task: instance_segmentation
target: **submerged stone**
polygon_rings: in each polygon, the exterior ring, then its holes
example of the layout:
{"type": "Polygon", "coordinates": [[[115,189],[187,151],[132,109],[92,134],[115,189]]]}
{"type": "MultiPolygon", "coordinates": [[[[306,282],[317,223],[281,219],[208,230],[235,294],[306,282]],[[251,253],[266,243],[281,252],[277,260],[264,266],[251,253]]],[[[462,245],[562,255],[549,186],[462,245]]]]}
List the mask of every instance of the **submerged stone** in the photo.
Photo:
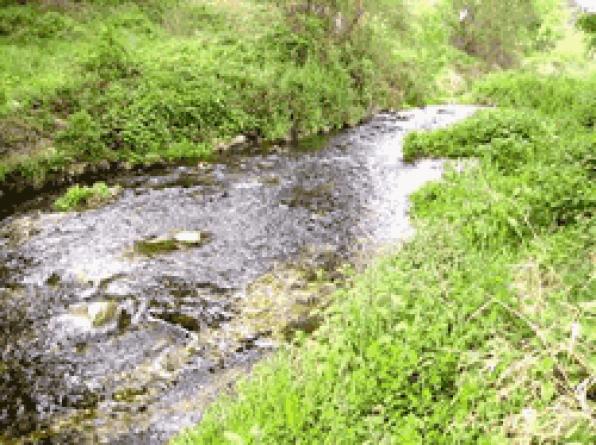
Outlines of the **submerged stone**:
{"type": "Polygon", "coordinates": [[[63,332],[67,335],[90,332],[96,329],[105,327],[109,325],[118,323],[119,307],[118,303],[111,301],[96,301],[96,302],[76,304],[70,307],[68,313],[58,316],[54,322],[63,327],[63,332]]]}
{"type": "Polygon", "coordinates": [[[134,251],[139,254],[147,256],[152,256],[164,253],[172,252],[178,250],[178,244],[175,240],[169,239],[165,239],[158,238],[152,239],[139,241],[135,242],[134,247],[134,251]]]}
{"type": "Polygon", "coordinates": [[[96,302],[89,304],[87,310],[88,314],[92,321],[94,327],[100,327],[105,325],[115,320],[117,314],[118,308],[118,304],[114,302],[103,301],[101,302],[96,302]]]}
{"type": "Polygon", "coordinates": [[[145,240],[135,241],[133,249],[135,253],[142,255],[151,257],[176,251],[191,247],[199,247],[207,243],[211,237],[209,233],[197,231],[180,231],[168,236],[164,236],[156,237],[145,240]]]}

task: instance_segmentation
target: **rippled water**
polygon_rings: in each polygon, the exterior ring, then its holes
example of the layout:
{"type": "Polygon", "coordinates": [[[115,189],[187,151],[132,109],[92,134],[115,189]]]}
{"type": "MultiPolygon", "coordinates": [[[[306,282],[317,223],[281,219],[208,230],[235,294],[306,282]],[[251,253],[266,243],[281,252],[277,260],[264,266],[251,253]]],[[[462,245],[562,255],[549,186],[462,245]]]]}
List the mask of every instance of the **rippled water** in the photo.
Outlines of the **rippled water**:
{"type": "Polygon", "coordinates": [[[407,196],[427,181],[440,178],[443,162],[431,159],[407,166],[402,162],[401,142],[407,131],[445,126],[473,114],[473,107],[445,106],[376,115],[370,122],[327,139],[322,149],[312,139],[291,150],[280,148],[268,153],[236,154],[217,164],[173,168],[154,174],[125,175],[109,180],[122,186],[124,192],[111,204],[84,212],[57,214],[48,205],[12,215],[0,223],[0,439],[52,443],[160,444],[180,429],[197,421],[213,396],[229,387],[247,368],[295,330],[315,330],[334,287],[334,276],[343,265],[381,247],[393,245],[410,234],[407,196]],[[163,251],[138,248],[165,239],[163,251]],[[197,235],[200,244],[175,241],[197,235]]]}

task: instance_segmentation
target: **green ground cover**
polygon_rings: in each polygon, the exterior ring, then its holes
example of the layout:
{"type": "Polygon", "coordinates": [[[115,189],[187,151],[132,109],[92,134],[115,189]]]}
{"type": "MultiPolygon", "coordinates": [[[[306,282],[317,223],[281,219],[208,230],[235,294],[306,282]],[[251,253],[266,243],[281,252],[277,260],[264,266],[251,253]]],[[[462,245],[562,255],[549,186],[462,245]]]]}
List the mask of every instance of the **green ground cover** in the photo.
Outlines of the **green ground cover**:
{"type": "MultiPolygon", "coordinates": [[[[405,157],[470,157],[478,161],[462,173],[448,172],[443,182],[427,186],[413,197],[417,236],[394,257],[384,258],[339,293],[324,325],[312,336],[302,336],[254,371],[231,395],[224,396],[209,410],[200,425],[173,440],[179,444],[534,443],[592,443],[596,433],[593,417],[596,382],[594,279],[594,124],[596,80],[593,59],[584,44],[590,44],[591,20],[581,19],[585,35],[564,27],[571,22],[554,1],[469,1],[474,13],[464,27],[457,19],[462,1],[370,1],[361,17],[357,1],[318,1],[329,8],[320,14],[291,8],[307,2],[239,0],[203,1],[32,1],[25,4],[0,0],[0,183],[18,176],[42,184],[48,173],[64,171],[74,164],[106,162],[146,163],[211,157],[214,146],[241,133],[265,141],[303,136],[355,122],[376,109],[415,105],[447,97],[496,107],[450,129],[407,137],[405,157]],[[339,11],[354,28],[334,29],[339,11]]],[[[66,194],[74,199],[87,192],[79,189],[66,194]]]]}
{"type": "Polygon", "coordinates": [[[86,209],[100,205],[109,201],[119,192],[118,188],[110,188],[103,182],[97,182],[91,186],[85,186],[75,185],[71,187],[61,196],[54,201],[54,208],[59,211],[66,211],[86,209]]]}
{"type": "Polygon", "coordinates": [[[0,12],[0,182],[18,179],[27,183],[43,184],[49,173],[79,171],[83,165],[113,162],[132,164],[212,157],[213,147],[242,133],[257,141],[299,137],[352,124],[377,109],[422,104],[440,95],[449,95],[477,75],[502,63],[512,63],[537,45],[530,44],[539,37],[545,46],[559,25],[552,18],[556,0],[536,0],[531,6],[516,0],[504,11],[498,2],[478,7],[478,20],[467,31],[456,21],[458,2],[376,0],[367,2],[361,12],[357,0],[306,2],[283,0],[240,0],[92,1],[40,0],[24,2],[3,0],[0,12]],[[486,11],[500,16],[516,15],[532,17],[500,32],[488,32],[486,11]],[[500,48],[497,55],[482,49],[494,44],[500,48]],[[502,36],[515,37],[515,45],[502,36]],[[311,3],[322,8],[304,8],[311,3]]]}
{"type": "Polygon", "coordinates": [[[474,156],[480,163],[462,173],[448,172],[444,181],[427,186],[413,197],[418,235],[394,257],[383,260],[353,282],[352,287],[340,294],[326,324],[313,337],[306,337],[254,371],[251,378],[239,384],[238,394],[224,398],[210,410],[199,426],[176,439],[175,444],[373,443],[402,444],[435,443],[592,443],[596,433],[593,418],[596,364],[594,310],[594,212],[596,197],[593,182],[595,142],[591,108],[568,106],[583,101],[595,79],[532,78],[535,83],[553,94],[539,95],[527,87],[530,75],[509,73],[482,80],[472,91],[478,101],[511,108],[485,111],[450,129],[410,135],[404,148],[410,159],[421,156],[474,156]],[[573,100],[561,107],[561,97],[573,100]]]}
{"type": "Polygon", "coordinates": [[[428,185],[413,196],[416,236],[395,255],[381,260],[362,275],[355,276],[346,290],[338,293],[326,324],[312,336],[305,336],[259,367],[232,394],[221,397],[198,426],[175,438],[174,444],[275,444],[279,443],[380,444],[460,443],[464,444],[545,443],[590,444],[595,440],[596,343],[594,265],[596,261],[594,214],[596,194],[593,184],[595,141],[594,122],[596,74],[585,50],[575,55],[572,63],[556,49],[545,55],[542,65],[535,56],[523,69],[492,74],[474,83],[462,100],[498,107],[484,110],[465,122],[440,131],[410,134],[403,150],[408,161],[423,157],[470,157],[476,160],[464,172],[450,171],[441,182],[428,185]],[[555,58],[560,65],[554,75],[549,68],[555,58]]]}
{"type": "Polygon", "coordinates": [[[354,123],[375,108],[401,104],[407,100],[420,101],[427,88],[421,81],[429,76],[429,66],[416,70],[413,55],[407,68],[399,66],[398,47],[389,40],[388,23],[379,19],[347,39],[333,38],[319,17],[286,18],[285,8],[273,1],[222,1],[112,2],[108,1],[73,3],[35,2],[5,6],[0,11],[0,181],[15,170],[33,182],[42,183],[47,173],[61,170],[76,162],[122,161],[140,163],[187,158],[208,158],[215,144],[240,134],[267,140],[297,137],[354,123]]]}

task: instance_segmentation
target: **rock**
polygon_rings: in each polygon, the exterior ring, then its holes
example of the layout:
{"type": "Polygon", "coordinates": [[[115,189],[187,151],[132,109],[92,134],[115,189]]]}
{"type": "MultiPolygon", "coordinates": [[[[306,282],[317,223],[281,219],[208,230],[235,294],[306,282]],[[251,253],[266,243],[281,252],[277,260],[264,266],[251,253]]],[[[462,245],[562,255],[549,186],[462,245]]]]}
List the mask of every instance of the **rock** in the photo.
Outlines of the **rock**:
{"type": "Polygon", "coordinates": [[[238,135],[230,141],[230,144],[229,144],[231,148],[243,145],[247,143],[247,137],[243,135],[238,135]]]}
{"type": "Polygon", "coordinates": [[[312,333],[319,328],[323,321],[323,319],[320,315],[312,314],[308,314],[301,317],[289,321],[283,330],[284,337],[289,341],[295,336],[296,332],[300,331],[308,334],[312,333]]]}
{"type": "Polygon", "coordinates": [[[129,171],[131,171],[134,167],[132,163],[126,161],[122,161],[118,163],[118,168],[122,170],[129,171]]]}
{"type": "Polygon", "coordinates": [[[228,141],[220,143],[216,146],[216,150],[220,152],[224,152],[236,148],[240,148],[246,145],[248,138],[244,135],[239,135],[228,141]]]}
{"type": "Polygon", "coordinates": [[[69,174],[71,177],[75,177],[82,176],[86,171],[88,167],[88,164],[84,162],[77,162],[79,163],[74,163],[69,166],[68,170],[69,174]]]}
{"type": "Polygon", "coordinates": [[[199,247],[209,242],[211,238],[211,234],[206,232],[194,231],[181,231],[171,234],[152,238],[144,240],[136,241],[133,249],[134,253],[150,257],[193,247],[199,247]]]}
{"type": "Polygon", "coordinates": [[[197,231],[180,231],[173,236],[174,240],[180,243],[193,245],[201,243],[203,237],[202,236],[201,232],[197,231]]]}
{"type": "Polygon", "coordinates": [[[100,301],[88,304],[87,311],[88,315],[92,322],[94,327],[100,327],[105,325],[111,322],[116,320],[117,315],[118,311],[118,306],[115,302],[107,301],[100,301]]]}
{"type": "Polygon", "coordinates": [[[117,325],[120,312],[118,303],[111,301],[99,301],[88,303],[81,303],[71,306],[69,312],[58,316],[55,321],[60,327],[62,332],[67,335],[76,335],[90,332],[98,328],[102,328],[109,325],[117,325]]]}
{"type": "Polygon", "coordinates": [[[101,160],[97,165],[98,169],[101,171],[109,171],[111,167],[110,163],[106,160],[101,160]]]}

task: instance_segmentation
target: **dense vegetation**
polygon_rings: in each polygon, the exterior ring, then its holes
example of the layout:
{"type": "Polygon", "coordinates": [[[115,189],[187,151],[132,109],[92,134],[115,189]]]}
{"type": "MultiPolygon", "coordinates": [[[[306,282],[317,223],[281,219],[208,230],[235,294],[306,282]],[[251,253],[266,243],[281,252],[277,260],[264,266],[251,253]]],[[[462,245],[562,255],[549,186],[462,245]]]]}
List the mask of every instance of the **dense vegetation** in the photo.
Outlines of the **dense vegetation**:
{"type": "Polygon", "coordinates": [[[3,0],[0,12],[0,185],[7,176],[31,183],[43,183],[48,173],[79,173],[91,164],[164,162],[175,159],[209,157],[215,146],[242,133],[255,140],[289,139],[354,123],[376,109],[421,104],[439,94],[449,93],[474,75],[495,65],[510,65],[538,39],[548,43],[556,33],[556,22],[548,18],[557,0],[524,1],[509,0],[504,10],[497,1],[488,5],[474,4],[467,26],[457,21],[460,3],[448,1],[431,8],[432,2],[415,2],[415,9],[404,0],[347,1],[322,0],[317,2],[239,0],[94,1],[42,0],[28,2],[3,0]],[[497,16],[532,16],[515,26],[515,31],[486,26],[496,7],[497,16]],[[485,51],[486,46],[499,46],[498,53],[485,51]],[[516,41],[515,45],[502,41],[505,36],[516,41]]]}
{"type": "MultiPolygon", "coordinates": [[[[594,304],[594,180],[596,74],[588,47],[594,44],[593,15],[578,20],[584,36],[564,27],[570,22],[555,0],[419,1],[268,1],[246,0],[196,1],[62,1],[0,2],[0,182],[21,176],[41,184],[50,173],[103,162],[143,163],[212,156],[214,146],[241,133],[257,141],[293,138],[357,122],[375,109],[422,104],[449,96],[493,107],[450,129],[409,135],[404,148],[407,161],[429,156],[474,159],[463,172],[450,171],[442,182],[427,186],[413,197],[417,236],[394,257],[385,258],[338,293],[325,325],[311,336],[302,336],[260,367],[230,395],[215,404],[198,427],[174,440],[179,444],[378,443],[592,443],[596,431],[592,415],[596,390],[594,304]]],[[[56,206],[70,209],[107,192],[100,184],[95,189],[74,187],[56,206]]]]}
{"type": "Polygon", "coordinates": [[[394,257],[385,258],[340,293],[324,327],[311,337],[304,337],[255,371],[251,378],[239,384],[238,394],[220,400],[197,428],[179,437],[174,443],[196,444],[319,443],[347,444],[360,443],[412,444],[425,443],[592,443],[596,433],[593,417],[595,384],[594,267],[594,212],[596,201],[593,184],[595,144],[596,76],[592,68],[577,76],[563,70],[554,75],[533,67],[491,75],[475,83],[465,99],[498,108],[481,111],[474,117],[449,129],[409,135],[404,148],[406,160],[429,156],[476,159],[464,172],[451,171],[444,181],[427,186],[413,197],[418,235],[394,257]]]}
{"type": "Polygon", "coordinates": [[[54,208],[59,211],[81,210],[99,205],[108,201],[119,191],[115,188],[111,188],[102,182],[98,182],[90,186],[81,186],[77,184],[71,187],[61,196],[54,202],[54,208]]]}
{"type": "Polygon", "coordinates": [[[306,338],[257,370],[251,379],[242,384],[236,397],[220,402],[194,431],[178,439],[177,443],[398,443],[592,443],[595,432],[592,414],[595,387],[594,264],[594,211],[596,202],[593,185],[595,136],[590,107],[580,106],[586,95],[592,95],[595,78],[587,80],[534,77],[535,88],[528,89],[528,74],[509,74],[490,77],[474,88],[475,100],[506,107],[487,111],[451,129],[410,135],[404,148],[410,159],[420,156],[474,156],[480,163],[462,173],[450,172],[444,181],[427,186],[414,197],[418,234],[395,258],[387,258],[354,281],[352,288],[339,295],[328,322],[314,337],[306,338]],[[541,87],[553,94],[533,95],[541,87]],[[560,106],[571,96],[573,107],[560,106]]]}

